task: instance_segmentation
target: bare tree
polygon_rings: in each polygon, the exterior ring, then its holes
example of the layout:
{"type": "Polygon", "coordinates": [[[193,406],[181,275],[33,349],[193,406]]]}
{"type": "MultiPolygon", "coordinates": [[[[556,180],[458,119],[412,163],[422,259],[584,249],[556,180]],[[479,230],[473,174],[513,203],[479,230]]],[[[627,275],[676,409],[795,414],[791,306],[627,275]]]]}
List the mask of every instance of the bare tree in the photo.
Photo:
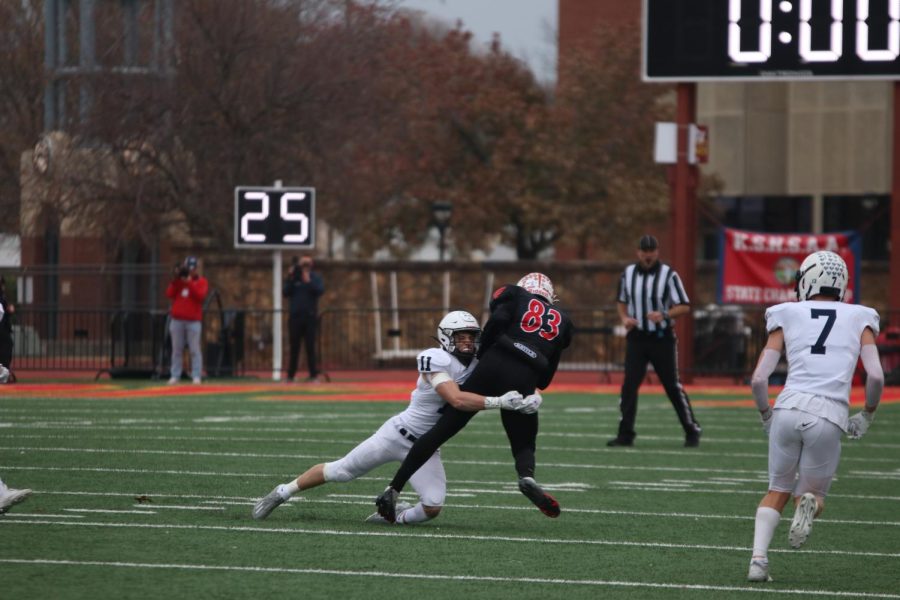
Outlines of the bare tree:
{"type": "Polygon", "coordinates": [[[0,55],[4,56],[0,63],[0,231],[17,231],[19,222],[19,200],[21,192],[20,171],[22,150],[34,147],[41,131],[42,113],[43,71],[42,0],[0,0],[0,55]]]}

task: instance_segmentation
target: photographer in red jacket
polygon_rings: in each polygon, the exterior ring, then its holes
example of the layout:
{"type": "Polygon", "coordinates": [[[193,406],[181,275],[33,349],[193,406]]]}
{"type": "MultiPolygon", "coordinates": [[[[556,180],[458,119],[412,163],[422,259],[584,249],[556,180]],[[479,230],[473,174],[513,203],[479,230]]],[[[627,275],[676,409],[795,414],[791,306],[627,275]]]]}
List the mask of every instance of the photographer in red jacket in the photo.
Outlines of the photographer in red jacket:
{"type": "Polygon", "coordinates": [[[190,351],[192,380],[194,384],[201,384],[202,356],[200,346],[203,304],[208,292],[208,281],[198,273],[198,259],[192,256],[186,259],[183,264],[176,265],[173,278],[166,291],[166,295],[171,301],[169,333],[172,341],[172,358],[169,385],[178,383],[182,373],[183,352],[186,341],[190,351]]]}

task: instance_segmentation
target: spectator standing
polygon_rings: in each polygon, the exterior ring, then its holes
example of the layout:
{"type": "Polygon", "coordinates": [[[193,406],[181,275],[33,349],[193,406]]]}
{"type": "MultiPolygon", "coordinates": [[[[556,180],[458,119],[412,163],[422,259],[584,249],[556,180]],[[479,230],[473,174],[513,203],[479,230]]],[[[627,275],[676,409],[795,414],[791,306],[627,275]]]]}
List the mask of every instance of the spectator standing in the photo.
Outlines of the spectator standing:
{"type": "Polygon", "coordinates": [[[208,292],[208,280],[198,273],[198,259],[192,256],[186,259],[183,264],[176,266],[173,279],[169,284],[165,294],[171,301],[169,332],[172,342],[172,357],[169,384],[177,384],[181,379],[184,347],[186,342],[190,352],[192,383],[201,384],[202,366],[202,357],[200,344],[202,325],[203,304],[208,292]]]}
{"type": "Polygon", "coordinates": [[[11,365],[14,344],[12,332],[12,316],[15,312],[15,308],[13,304],[9,303],[6,296],[5,279],[0,278],[0,383],[5,383],[10,377],[9,368],[11,365]]]}
{"type": "Polygon", "coordinates": [[[617,308],[620,319],[627,332],[624,382],[621,388],[620,403],[621,416],[617,436],[608,442],[607,446],[632,446],[636,435],[634,428],[637,410],[638,390],[646,373],[648,363],[651,364],[677,414],[685,433],[685,447],[698,447],[702,430],[693,413],[689,398],[679,380],[677,361],[677,341],[673,328],[674,319],[690,312],[689,300],[678,275],[672,267],[659,261],[658,241],[653,235],[643,235],[639,241],[637,255],[639,261],[626,267],[620,279],[617,296],[617,308]]]}
{"type": "Polygon", "coordinates": [[[321,275],[313,270],[313,258],[304,255],[298,260],[295,256],[283,286],[283,296],[289,299],[289,343],[290,351],[286,381],[293,381],[297,371],[300,353],[300,341],[303,340],[306,350],[309,373],[308,382],[315,382],[319,381],[316,351],[316,339],[318,323],[318,300],[324,291],[324,284],[321,275]]]}

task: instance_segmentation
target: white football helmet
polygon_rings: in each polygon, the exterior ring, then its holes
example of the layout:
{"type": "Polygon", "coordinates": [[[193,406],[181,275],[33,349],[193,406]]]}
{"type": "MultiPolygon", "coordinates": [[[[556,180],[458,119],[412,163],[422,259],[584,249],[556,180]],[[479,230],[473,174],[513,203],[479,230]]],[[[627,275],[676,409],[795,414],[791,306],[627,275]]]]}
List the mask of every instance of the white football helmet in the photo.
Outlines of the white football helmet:
{"type": "Polygon", "coordinates": [[[478,349],[480,341],[481,328],[477,320],[473,315],[466,311],[452,311],[443,317],[438,326],[437,331],[437,338],[443,349],[457,357],[471,357],[478,349]],[[462,353],[457,349],[454,334],[461,332],[470,332],[475,334],[475,344],[473,352],[469,353],[462,353]]]}
{"type": "Polygon", "coordinates": [[[833,296],[839,300],[843,300],[849,280],[848,269],[844,260],[836,253],[829,251],[819,251],[811,254],[804,260],[796,274],[797,283],[796,288],[798,300],[807,300],[816,295],[821,294],[833,296]]]}
{"type": "Polygon", "coordinates": [[[530,293],[543,297],[551,304],[557,303],[558,299],[555,294],[554,288],[552,282],[549,277],[541,273],[535,272],[526,275],[519,280],[517,285],[523,288],[530,293]]]}

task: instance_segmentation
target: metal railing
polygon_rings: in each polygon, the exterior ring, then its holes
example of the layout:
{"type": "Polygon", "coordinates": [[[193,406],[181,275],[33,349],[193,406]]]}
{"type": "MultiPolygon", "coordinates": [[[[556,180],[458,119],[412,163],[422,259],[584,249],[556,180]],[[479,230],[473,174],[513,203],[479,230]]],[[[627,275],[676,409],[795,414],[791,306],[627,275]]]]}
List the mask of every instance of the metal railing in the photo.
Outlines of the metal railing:
{"type": "MultiPolygon", "coordinates": [[[[168,376],[170,345],[167,333],[167,314],[163,311],[56,310],[25,308],[15,313],[13,369],[109,371],[114,375],[168,376]]],[[[435,345],[435,328],[444,310],[434,309],[329,309],[321,312],[318,342],[319,361],[323,371],[407,367],[420,350],[435,345]]],[[[210,377],[272,371],[272,310],[226,309],[213,305],[204,313],[203,344],[205,370],[210,377]]],[[[733,307],[695,309],[695,361],[693,374],[745,377],[751,372],[766,337],[762,309],[740,309],[733,307]]],[[[576,334],[560,365],[561,370],[595,371],[605,375],[623,369],[626,342],[614,307],[594,309],[576,309],[568,311],[576,325],[576,334]]],[[[283,314],[283,350],[282,365],[287,366],[287,314],[283,314]]],[[[300,371],[304,371],[305,357],[301,356],[300,371]]]]}

